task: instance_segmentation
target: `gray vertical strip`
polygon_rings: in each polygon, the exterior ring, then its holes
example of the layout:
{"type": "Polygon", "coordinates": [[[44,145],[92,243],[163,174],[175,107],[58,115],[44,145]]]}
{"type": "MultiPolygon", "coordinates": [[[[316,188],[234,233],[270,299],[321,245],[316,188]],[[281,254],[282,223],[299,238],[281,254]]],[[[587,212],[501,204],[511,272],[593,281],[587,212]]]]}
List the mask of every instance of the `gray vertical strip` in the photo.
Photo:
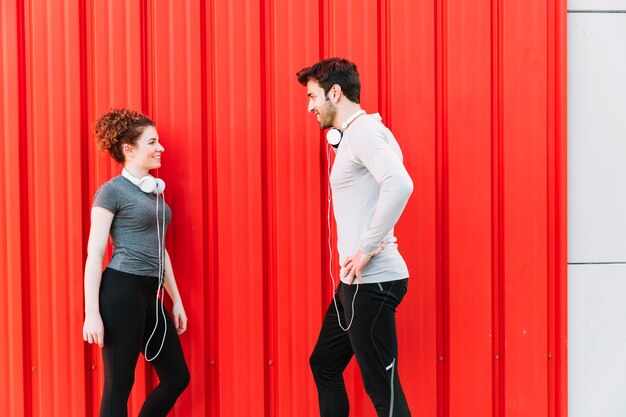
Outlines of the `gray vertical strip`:
{"type": "Polygon", "coordinates": [[[394,358],[391,365],[390,364],[391,372],[391,384],[390,391],[391,389],[390,398],[390,408],[389,417],[393,417],[393,413],[395,400],[394,386],[395,368],[396,358],[394,358]]]}
{"type": "Polygon", "coordinates": [[[566,12],[571,13],[591,13],[610,14],[614,13],[621,14],[626,13],[626,10],[569,10],[566,12]]]}

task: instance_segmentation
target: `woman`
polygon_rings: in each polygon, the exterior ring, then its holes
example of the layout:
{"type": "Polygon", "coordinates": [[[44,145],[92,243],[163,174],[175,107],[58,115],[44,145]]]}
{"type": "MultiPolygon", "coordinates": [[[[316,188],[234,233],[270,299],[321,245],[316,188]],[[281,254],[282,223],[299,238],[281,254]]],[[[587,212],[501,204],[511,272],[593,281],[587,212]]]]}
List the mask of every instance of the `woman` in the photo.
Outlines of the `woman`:
{"type": "Polygon", "coordinates": [[[169,255],[164,247],[165,231],[171,218],[171,213],[163,198],[164,182],[149,175],[150,170],[159,168],[164,150],[152,121],[138,112],[123,109],[112,111],[100,118],[94,127],[99,150],[106,150],[114,160],[123,165],[122,174],[101,185],[94,198],[91,215],[91,226],[85,270],[85,317],[83,337],[86,342],[98,344],[102,349],[105,372],[104,388],[99,417],[127,417],[127,402],[133,385],[135,368],[140,352],[153,364],[160,382],[143,404],[139,417],[166,416],[179,396],[189,383],[189,373],[178,336],[186,330],[187,318],[174,276],[169,255]],[[158,294],[162,285],[173,301],[172,313],[173,321],[164,309],[158,294]],[[101,273],[103,258],[110,234],[114,249],[112,256],[106,269],[101,273]]]}

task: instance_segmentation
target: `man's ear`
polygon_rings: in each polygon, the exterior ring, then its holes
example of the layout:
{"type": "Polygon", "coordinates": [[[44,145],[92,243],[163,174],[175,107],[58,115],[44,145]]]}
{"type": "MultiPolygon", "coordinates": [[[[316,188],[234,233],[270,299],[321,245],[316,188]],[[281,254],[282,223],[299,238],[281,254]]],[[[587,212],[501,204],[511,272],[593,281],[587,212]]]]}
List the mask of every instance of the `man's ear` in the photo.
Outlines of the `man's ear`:
{"type": "Polygon", "coordinates": [[[331,93],[332,101],[336,104],[339,100],[341,96],[342,90],[341,91],[341,86],[337,84],[334,84],[331,88],[331,93]]]}

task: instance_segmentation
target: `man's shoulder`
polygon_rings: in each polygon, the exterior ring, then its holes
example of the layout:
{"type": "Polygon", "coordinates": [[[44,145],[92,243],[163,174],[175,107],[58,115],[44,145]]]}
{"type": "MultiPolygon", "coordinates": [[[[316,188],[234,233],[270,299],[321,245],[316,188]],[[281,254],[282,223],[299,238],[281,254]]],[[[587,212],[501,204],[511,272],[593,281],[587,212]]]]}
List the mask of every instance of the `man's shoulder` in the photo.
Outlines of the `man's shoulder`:
{"type": "Polygon", "coordinates": [[[359,119],[357,124],[356,122],[354,131],[358,131],[359,135],[375,135],[377,136],[382,134],[384,137],[389,129],[382,123],[382,120],[376,112],[376,117],[372,117],[375,115],[368,115],[359,119]]]}
{"type": "Polygon", "coordinates": [[[363,117],[359,124],[355,126],[355,135],[366,139],[377,140],[382,139],[386,142],[389,142],[389,137],[393,135],[388,127],[383,124],[380,114],[376,113],[371,115],[369,114],[365,117],[363,117]]]}

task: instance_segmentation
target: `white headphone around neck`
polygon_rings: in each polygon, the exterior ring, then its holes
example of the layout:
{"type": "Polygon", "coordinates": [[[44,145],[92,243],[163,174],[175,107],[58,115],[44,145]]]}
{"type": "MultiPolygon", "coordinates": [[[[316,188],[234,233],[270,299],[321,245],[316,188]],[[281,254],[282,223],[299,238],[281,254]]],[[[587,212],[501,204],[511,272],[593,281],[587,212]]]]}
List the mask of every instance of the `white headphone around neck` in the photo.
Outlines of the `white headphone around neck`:
{"type": "Polygon", "coordinates": [[[125,167],[122,171],[122,176],[141,189],[144,193],[153,193],[157,195],[162,194],[165,188],[165,183],[162,179],[147,175],[139,179],[130,174],[125,167]]]}
{"type": "MultiPolygon", "coordinates": [[[[328,130],[326,136],[328,143],[335,148],[338,147],[342,139],[343,134],[342,130],[333,127],[328,130]]],[[[341,128],[345,131],[353,121],[361,115],[366,114],[365,110],[360,110],[355,113],[347,120],[341,124],[341,128]]]]}
{"type": "Polygon", "coordinates": [[[140,179],[135,177],[123,167],[122,176],[138,187],[145,193],[152,193],[156,195],[156,219],[157,231],[159,265],[159,271],[158,286],[156,294],[156,319],[154,328],[144,348],[144,356],[146,361],[150,362],[157,358],[162,350],[165,340],[167,332],[167,322],[162,299],[164,296],[164,271],[163,267],[164,263],[165,213],[165,206],[164,195],[165,183],[162,179],[147,175],[140,179]],[[165,327],[161,343],[158,352],[150,358],[148,356],[148,347],[157,329],[159,322],[159,304],[165,327]],[[163,216],[161,228],[159,225],[159,195],[161,195],[163,208],[161,210],[163,216]],[[159,295],[161,295],[161,301],[159,301],[159,295]]]}

